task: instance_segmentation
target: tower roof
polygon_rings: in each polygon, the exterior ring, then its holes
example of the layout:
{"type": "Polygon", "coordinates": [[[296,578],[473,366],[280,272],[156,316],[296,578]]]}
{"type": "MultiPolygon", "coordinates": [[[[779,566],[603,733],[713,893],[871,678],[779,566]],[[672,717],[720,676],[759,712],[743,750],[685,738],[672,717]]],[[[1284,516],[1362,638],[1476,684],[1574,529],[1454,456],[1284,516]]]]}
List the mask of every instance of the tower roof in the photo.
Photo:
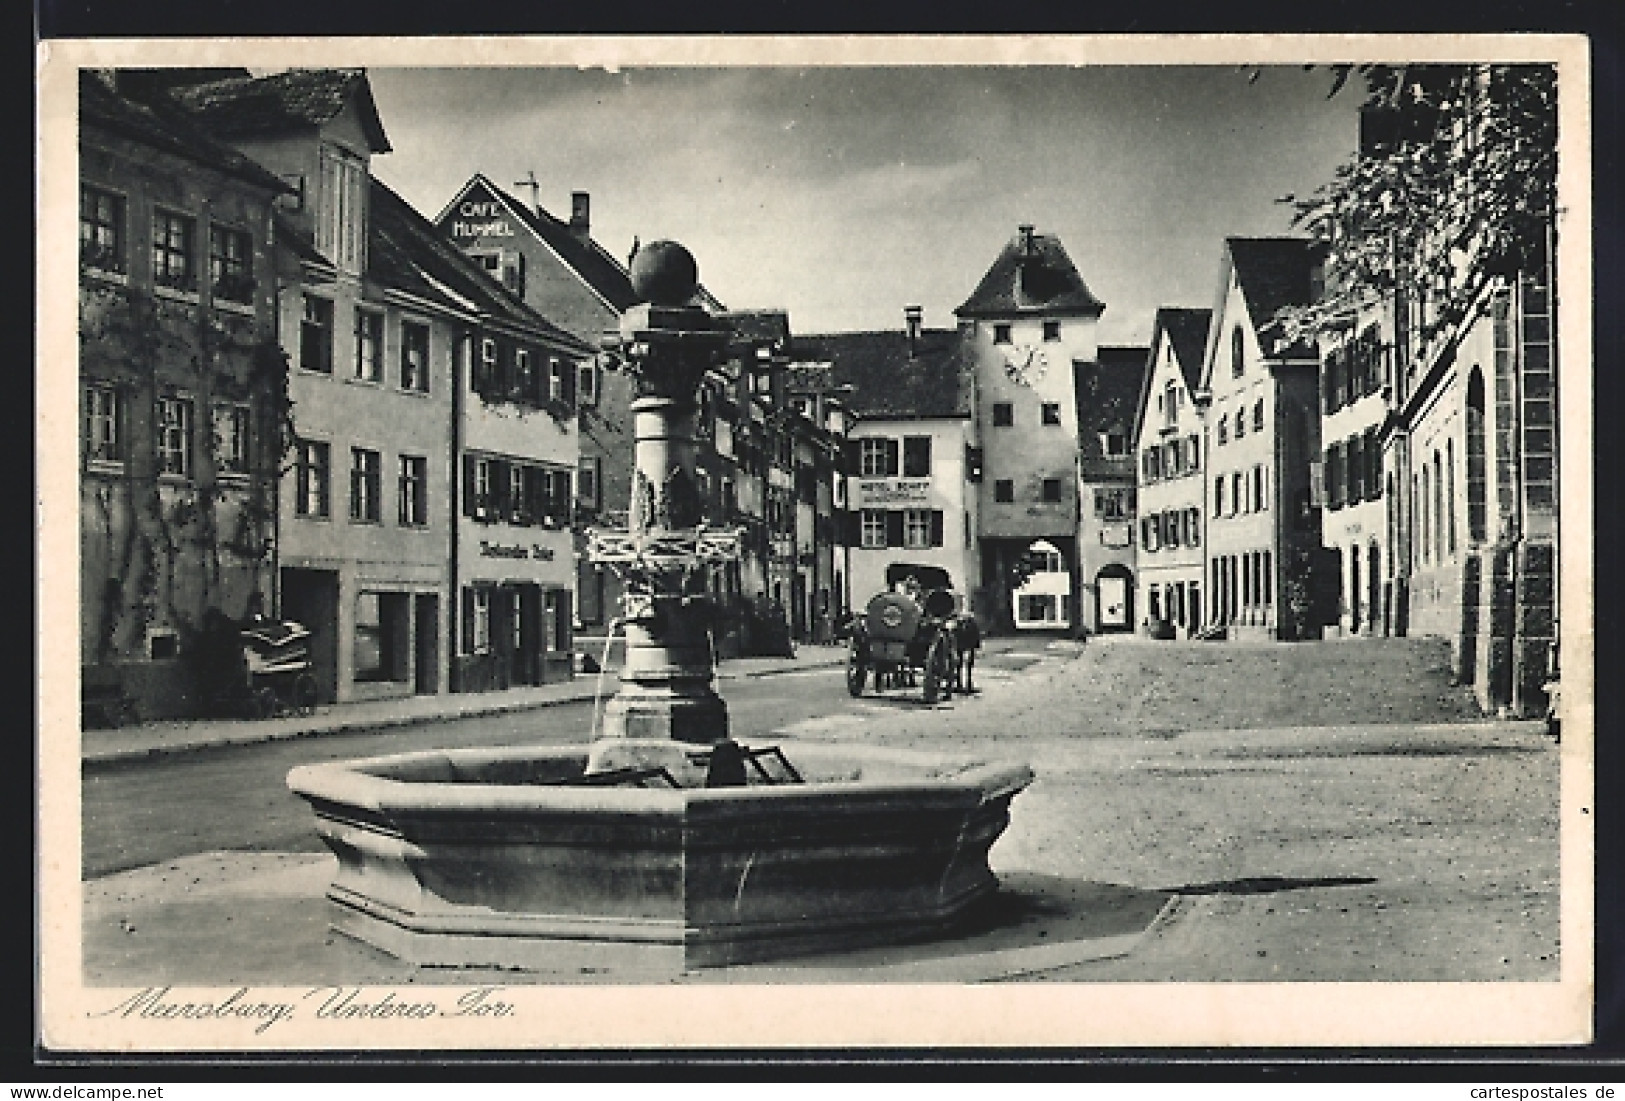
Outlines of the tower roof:
{"type": "Polygon", "coordinates": [[[959,317],[999,317],[1024,315],[1063,316],[1084,315],[1098,317],[1106,306],[1090,291],[1058,238],[1033,232],[1031,226],[1022,226],[1001,252],[969,298],[954,311],[959,317]]]}

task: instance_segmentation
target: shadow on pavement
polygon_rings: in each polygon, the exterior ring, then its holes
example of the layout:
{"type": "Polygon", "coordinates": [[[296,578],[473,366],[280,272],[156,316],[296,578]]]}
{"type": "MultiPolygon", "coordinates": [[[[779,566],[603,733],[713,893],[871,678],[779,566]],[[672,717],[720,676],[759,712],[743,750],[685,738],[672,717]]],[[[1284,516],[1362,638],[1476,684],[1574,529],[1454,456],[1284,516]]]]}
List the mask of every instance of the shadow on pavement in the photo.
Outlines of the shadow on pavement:
{"type": "Polygon", "coordinates": [[[1358,876],[1307,878],[1264,876],[1188,885],[1168,889],[1171,893],[1187,896],[1220,895],[1250,895],[1316,888],[1369,885],[1378,882],[1374,877],[1358,876]]]}

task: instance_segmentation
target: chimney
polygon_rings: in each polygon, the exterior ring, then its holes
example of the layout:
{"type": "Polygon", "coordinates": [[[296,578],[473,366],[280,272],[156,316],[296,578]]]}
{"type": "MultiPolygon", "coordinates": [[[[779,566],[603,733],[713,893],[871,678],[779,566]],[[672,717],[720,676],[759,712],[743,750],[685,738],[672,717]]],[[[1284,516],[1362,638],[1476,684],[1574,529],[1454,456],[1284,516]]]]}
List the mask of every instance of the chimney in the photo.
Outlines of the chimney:
{"type": "Polygon", "coordinates": [[[909,346],[910,354],[914,354],[922,333],[923,309],[918,305],[909,305],[904,307],[905,323],[905,330],[909,346]]]}
{"type": "Polygon", "coordinates": [[[1018,227],[1021,255],[1029,257],[1034,255],[1035,248],[1034,235],[1034,226],[1030,224],[1023,224],[1018,227]]]}
{"type": "Polygon", "coordinates": [[[573,191],[571,197],[571,210],[569,228],[576,237],[585,241],[590,235],[590,196],[588,192],[582,191],[573,191]]]}

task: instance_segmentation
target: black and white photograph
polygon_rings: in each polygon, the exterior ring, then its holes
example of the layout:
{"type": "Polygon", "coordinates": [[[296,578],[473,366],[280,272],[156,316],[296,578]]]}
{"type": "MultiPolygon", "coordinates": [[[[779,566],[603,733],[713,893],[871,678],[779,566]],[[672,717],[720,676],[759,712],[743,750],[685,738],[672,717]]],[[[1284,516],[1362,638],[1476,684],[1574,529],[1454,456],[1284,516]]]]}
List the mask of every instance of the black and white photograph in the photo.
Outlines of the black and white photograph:
{"type": "Polygon", "coordinates": [[[41,1043],[82,1051],[771,1047],[1546,1045],[1588,1042],[1593,1016],[1590,118],[1583,37],[1165,37],[56,41],[41,46],[38,428],[41,698],[38,734],[41,1043]]]}

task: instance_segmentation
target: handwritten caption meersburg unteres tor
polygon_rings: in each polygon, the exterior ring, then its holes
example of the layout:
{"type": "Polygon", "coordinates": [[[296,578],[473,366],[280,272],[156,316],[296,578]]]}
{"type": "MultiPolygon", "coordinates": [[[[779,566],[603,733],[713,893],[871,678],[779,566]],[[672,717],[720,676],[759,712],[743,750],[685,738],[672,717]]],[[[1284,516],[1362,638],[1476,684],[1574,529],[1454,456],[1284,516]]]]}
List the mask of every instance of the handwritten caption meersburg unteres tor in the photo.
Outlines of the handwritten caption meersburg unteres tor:
{"type": "Polygon", "coordinates": [[[419,990],[406,997],[391,989],[378,993],[359,986],[322,986],[309,989],[293,1001],[276,1001],[257,996],[251,987],[241,987],[218,1001],[188,1001],[174,997],[170,986],[144,988],[107,1009],[88,1013],[90,1018],[113,1017],[168,1021],[236,1020],[255,1023],[254,1032],[261,1035],[276,1024],[307,1014],[316,1020],[382,1020],[446,1018],[506,1017],[514,1015],[514,1005],[499,998],[502,987],[479,987],[427,997],[419,990]]]}

